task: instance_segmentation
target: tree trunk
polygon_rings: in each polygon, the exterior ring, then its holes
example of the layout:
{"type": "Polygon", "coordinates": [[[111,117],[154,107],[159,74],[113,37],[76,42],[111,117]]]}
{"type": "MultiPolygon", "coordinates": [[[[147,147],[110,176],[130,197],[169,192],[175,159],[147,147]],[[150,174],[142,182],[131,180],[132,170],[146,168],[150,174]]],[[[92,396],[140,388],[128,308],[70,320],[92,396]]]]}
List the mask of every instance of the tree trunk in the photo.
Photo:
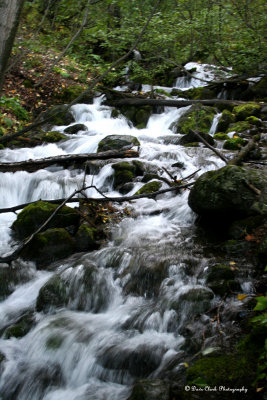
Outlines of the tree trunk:
{"type": "Polygon", "coordinates": [[[23,6],[24,0],[1,0],[0,3],[0,95],[2,88],[4,79],[4,75],[5,71],[12,48],[16,33],[19,22],[20,14],[23,6]]]}

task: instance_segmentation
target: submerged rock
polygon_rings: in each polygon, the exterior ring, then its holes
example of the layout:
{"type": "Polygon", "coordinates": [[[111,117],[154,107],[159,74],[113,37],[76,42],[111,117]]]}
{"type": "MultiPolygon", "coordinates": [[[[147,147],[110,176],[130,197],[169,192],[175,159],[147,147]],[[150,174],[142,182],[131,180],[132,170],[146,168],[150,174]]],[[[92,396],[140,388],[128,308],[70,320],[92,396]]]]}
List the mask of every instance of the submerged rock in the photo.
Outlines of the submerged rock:
{"type": "Polygon", "coordinates": [[[172,123],[169,128],[175,133],[188,134],[192,130],[201,131],[199,132],[208,133],[211,127],[214,117],[216,113],[216,109],[212,107],[204,106],[198,104],[194,104],[196,105],[191,106],[189,110],[182,115],[177,122],[172,123]]]}
{"type": "Polygon", "coordinates": [[[208,219],[213,219],[217,217],[221,217],[230,222],[239,218],[246,217],[252,215],[267,215],[267,179],[265,171],[248,168],[229,165],[218,170],[205,173],[197,180],[189,194],[189,206],[198,214],[204,216],[208,219]],[[260,196],[251,189],[250,184],[262,192],[260,196]]]}
{"type": "MultiPolygon", "coordinates": [[[[25,207],[19,214],[17,218],[14,222],[11,227],[16,237],[20,239],[23,239],[38,229],[50,216],[56,209],[58,205],[43,201],[38,201],[25,207]]],[[[77,226],[80,217],[78,213],[74,209],[67,206],[65,206],[60,209],[45,228],[45,229],[52,228],[64,228],[72,225],[77,226]]]]}
{"type": "Polygon", "coordinates": [[[78,251],[82,251],[91,250],[97,249],[99,246],[96,240],[96,236],[97,230],[96,228],[90,226],[89,224],[83,223],[79,228],[75,236],[76,243],[76,247],[78,251]]]}
{"type": "Polygon", "coordinates": [[[36,304],[36,309],[38,312],[42,311],[47,312],[53,307],[60,307],[65,305],[67,300],[67,288],[65,282],[61,279],[59,275],[55,275],[49,279],[47,283],[40,289],[37,299],[36,304]]]}
{"type": "Polygon", "coordinates": [[[10,326],[5,330],[4,335],[4,339],[8,339],[12,337],[19,338],[25,336],[31,329],[35,322],[33,313],[28,313],[20,318],[16,323],[10,326]]]}
{"type": "Polygon", "coordinates": [[[101,152],[111,150],[120,150],[126,147],[140,146],[140,143],[136,137],[129,135],[111,135],[107,136],[99,142],[97,152],[101,152]]]}

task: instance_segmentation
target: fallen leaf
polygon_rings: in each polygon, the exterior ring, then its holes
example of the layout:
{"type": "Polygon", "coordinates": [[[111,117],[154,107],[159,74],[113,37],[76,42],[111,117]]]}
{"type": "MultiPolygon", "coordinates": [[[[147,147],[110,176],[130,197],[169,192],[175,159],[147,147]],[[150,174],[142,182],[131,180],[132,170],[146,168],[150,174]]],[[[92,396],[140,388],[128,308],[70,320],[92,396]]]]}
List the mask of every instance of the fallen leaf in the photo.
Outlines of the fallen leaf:
{"type": "Polygon", "coordinates": [[[247,297],[248,297],[248,295],[242,294],[238,294],[237,296],[238,300],[242,301],[243,300],[247,297]]]}

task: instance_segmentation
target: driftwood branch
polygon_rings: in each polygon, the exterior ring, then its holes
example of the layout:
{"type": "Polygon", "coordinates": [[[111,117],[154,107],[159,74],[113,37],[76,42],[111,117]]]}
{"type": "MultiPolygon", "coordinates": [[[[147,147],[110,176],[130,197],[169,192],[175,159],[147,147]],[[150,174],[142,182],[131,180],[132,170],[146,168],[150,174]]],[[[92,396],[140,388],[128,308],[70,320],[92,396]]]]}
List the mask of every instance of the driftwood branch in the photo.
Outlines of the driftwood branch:
{"type": "Polygon", "coordinates": [[[207,147],[210,149],[219,157],[220,157],[227,165],[228,161],[224,155],[222,154],[216,149],[207,142],[198,132],[194,131],[193,132],[205,145],[207,147]]]}
{"type": "MultiPolygon", "coordinates": [[[[82,200],[86,202],[92,202],[90,201],[99,202],[107,201],[114,202],[122,202],[136,200],[141,198],[152,197],[169,192],[187,188],[193,185],[193,182],[187,184],[174,186],[170,188],[160,190],[153,193],[136,195],[131,196],[115,197],[109,197],[105,195],[94,186],[93,184],[86,188],[93,188],[95,189],[104,197],[100,198],[90,198],[88,197],[82,200]]],[[[48,202],[52,204],[57,204],[61,203],[67,199],[58,199],[52,200],[40,199],[35,201],[26,203],[11,207],[5,208],[0,208],[0,214],[2,213],[15,212],[24,208],[29,205],[34,203],[37,201],[43,201],[48,202]]],[[[68,199],[67,203],[79,202],[81,199],[80,197],[72,197],[68,199]]],[[[82,191],[86,189],[81,189],[82,191]]]]}
{"type": "Polygon", "coordinates": [[[125,149],[127,150],[113,151],[111,150],[103,152],[97,153],[73,154],[66,155],[33,160],[30,160],[12,163],[0,163],[0,172],[13,172],[22,170],[24,171],[33,172],[50,166],[55,164],[60,165],[67,166],[76,163],[83,163],[89,160],[105,160],[113,158],[126,158],[139,157],[139,152],[131,149],[125,149]]]}

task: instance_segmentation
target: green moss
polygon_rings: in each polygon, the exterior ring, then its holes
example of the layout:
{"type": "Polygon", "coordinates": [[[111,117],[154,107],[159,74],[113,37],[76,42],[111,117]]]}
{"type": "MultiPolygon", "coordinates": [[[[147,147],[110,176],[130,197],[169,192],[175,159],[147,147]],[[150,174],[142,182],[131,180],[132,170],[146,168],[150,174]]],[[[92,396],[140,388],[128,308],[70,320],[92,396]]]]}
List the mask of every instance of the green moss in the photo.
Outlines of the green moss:
{"type": "Polygon", "coordinates": [[[79,251],[83,251],[96,249],[99,247],[96,241],[96,237],[97,229],[88,225],[88,224],[85,223],[81,225],[80,226],[75,236],[76,244],[76,246],[79,251]]]}
{"type": "Polygon", "coordinates": [[[83,124],[75,124],[73,125],[72,125],[65,129],[64,132],[70,134],[75,134],[80,131],[86,131],[87,129],[87,127],[83,124]]]}
{"type": "Polygon", "coordinates": [[[50,118],[49,119],[48,123],[47,121],[48,126],[59,125],[68,125],[75,121],[73,116],[69,110],[67,110],[65,105],[58,105],[53,107],[44,113],[40,115],[39,120],[50,118]]]}
{"type": "MultiPolygon", "coordinates": [[[[64,88],[61,88],[60,92],[58,92],[56,93],[56,97],[62,101],[64,103],[69,103],[79,96],[84,92],[86,88],[82,86],[77,86],[68,86],[64,88]]],[[[89,96],[87,95],[89,101],[91,102],[92,100],[92,96],[89,96]]],[[[84,102],[84,101],[85,100],[81,101],[84,102]]]]}
{"type": "Polygon", "coordinates": [[[135,195],[147,194],[156,192],[156,191],[160,190],[161,186],[162,186],[162,182],[156,181],[152,181],[146,184],[135,193],[135,195]]]}
{"type": "Polygon", "coordinates": [[[3,150],[5,148],[3,144],[0,144],[0,150],[3,150]]]}
{"type": "Polygon", "coordinates": [[[215,140],[225,140],[229,139],[229,136],[225,133],[217,133],[213,136],[215,140]]]}
{"type": "Polygon", "coordinates": [[[69,139],[65,135],[57,131],[50,131],[45,133],[41,136],[41,140],[45,142],[52,143],[60,142],[58,141],[69,139]]]}
{"type": "Polygon", "coordinates": [[[51,335],[46,341],[46,346],[47,348],[52,350],[56,350],[60,348],[64,340],[65,339],[61,336],[57,335],[51,335]]]}
{"type": "Polygon", "coordinates": [[[240,388],[243,386],[247,387],[248,383],[252,383],[256,374],[255,362],[252,364],[246,357],[246,355],[236,354],[229,355],[211,356],[199,360],[191,367],[187,369],[187,383],[194,383],[197,378],[201,378],[210,386],[224,386],[232,388],[240,388]]]}
{"type": "Polygon", "coordinates": [[[248,103],[234,107],[233,112],[236,116],[236,119],[239,121],[245,120],[247,117],[252,116],[259,116],[260,114],[260,109],[261,111],[260,105],[259,105],[255,103],[248,103]]]}
{"type": "Polygon", "coordinates": [[[235,116],[231,112],[227,110],[223,110],[222,113],[222,114],[217,126],[217,131],[220,132],[225,132],[229,126],[229,125],[235,121],[235,116]]]}
{"type": "Polygon", "coordinates": [[[238,137],[234,138],[232,138],[225,141],[223,147],[223,149],[230,150],[239,150],[241,147],[246,145],[247,141],[242,138],[238,137]]]}
{"type": "Polygon", "coordinates": [[[36,309],[39,313],[41,311],[48,312],[51,307],[62,307],[66,304],[67,300],[67,288],[65,283],[58,275],[54,275],[53,277],[49,279],[47,283],[40,289],[37,299],[36,304],[36,309]]]}
{"type": "Polygon", "coordinates": [[[116,188],[119,186],[129,182],[132,182],[134,178],[136,175],[136,169],[135,167],[132,163],[124,161],[111,165],[114,170],[114,187],[116,188]]]}
{"type": "Polygon", "coordinates": [[[149,118],[152,114],[153,110],[151,106],[147,105],[147,106],[140,107],[136,107],[132,106],[130,107],[124,105],[121,109],[122,114],[128,119],[132,122],[135,127],[146,127],[149,118]]]}
{"type": "MultiPolygon", "coordinates": [[[[21,239],[25,238],[39,228],[51,215],[56,209],[58,205],[42,201],[38,201],[25,207],[19,214],[16,220],[12,225],[11,228],[17,237],[21,239]]],[[[61,228],[79,224],[79,214],[72,208],[65,206],[58,211],[58,212],[54,217],[49,223],[46,228],[61,228]]]]}
{"type": "Polygon", "coordinates": [[[30,314],[23,316],[17,323],[9,327],[5,330],[4,337],[5,339],[9,339],[10,337],[14,337],[19,338],[24,336],[29,332],[32,327],[34,319],[33,314],[30,314]]]}
{"type": "Polygon", "coordinates": [[[226,132],[226,133],[233,132],[240,133],[252,128],[250,127],[252,127],[248,121],[239,121],[239,122],[232,124],[231,123],[229,127],[226,132]]]}
{"type": "Polygon", "coordinates": [[[208,283],[214,281],[214,280],[223,279],[225,280],[234,279],[235,274],[234,273],[229,266],[223,264],[219,264],[214,266],[209,270],[207,277],[207,281],[208,283]]]}
{"type": "Polygon", "coordinates": [[[115,109],[112,109],[111,113],[111,117],[113,118],[117,118],[121,115],[120,114],[119,110],[115,109]]]}
{"type": "Polygon", "coordinates": [[[143,183],[147,183],[152,180],[158,180],[160,179],[158,175],[156,174],[150,173],[146,173],[143,178],[142,181],[143,183]]]}
{"type": "Polygon", "coordinates": [[[254,125],[260,127],[262,125],[262,121],[258,118],[254,116],[250,116],[246,118],[245,121],[247,121],[249,124],[254,125]]]}
{"type": "Polygon", "coordinates": [[[75,242],[66,229],[62,228],[55,228],[53,229],[49,229],[44,232],[37,234],[29,244],[25,248],[22,253],[22,258],[35,261],[40,268],[56,260],[67,257],[75,251],[75,242]]]}
{"type": "Polygon", "coordinates": [[[211,107],[203,106],[196,104],[191,107],[177,122],[173,123],[170,127],[175,133],[188,134],[192,130],[196,130],[204,133],[208,133],[212,124],[215,113],[216,115],[216,110],[211,107]]]}

